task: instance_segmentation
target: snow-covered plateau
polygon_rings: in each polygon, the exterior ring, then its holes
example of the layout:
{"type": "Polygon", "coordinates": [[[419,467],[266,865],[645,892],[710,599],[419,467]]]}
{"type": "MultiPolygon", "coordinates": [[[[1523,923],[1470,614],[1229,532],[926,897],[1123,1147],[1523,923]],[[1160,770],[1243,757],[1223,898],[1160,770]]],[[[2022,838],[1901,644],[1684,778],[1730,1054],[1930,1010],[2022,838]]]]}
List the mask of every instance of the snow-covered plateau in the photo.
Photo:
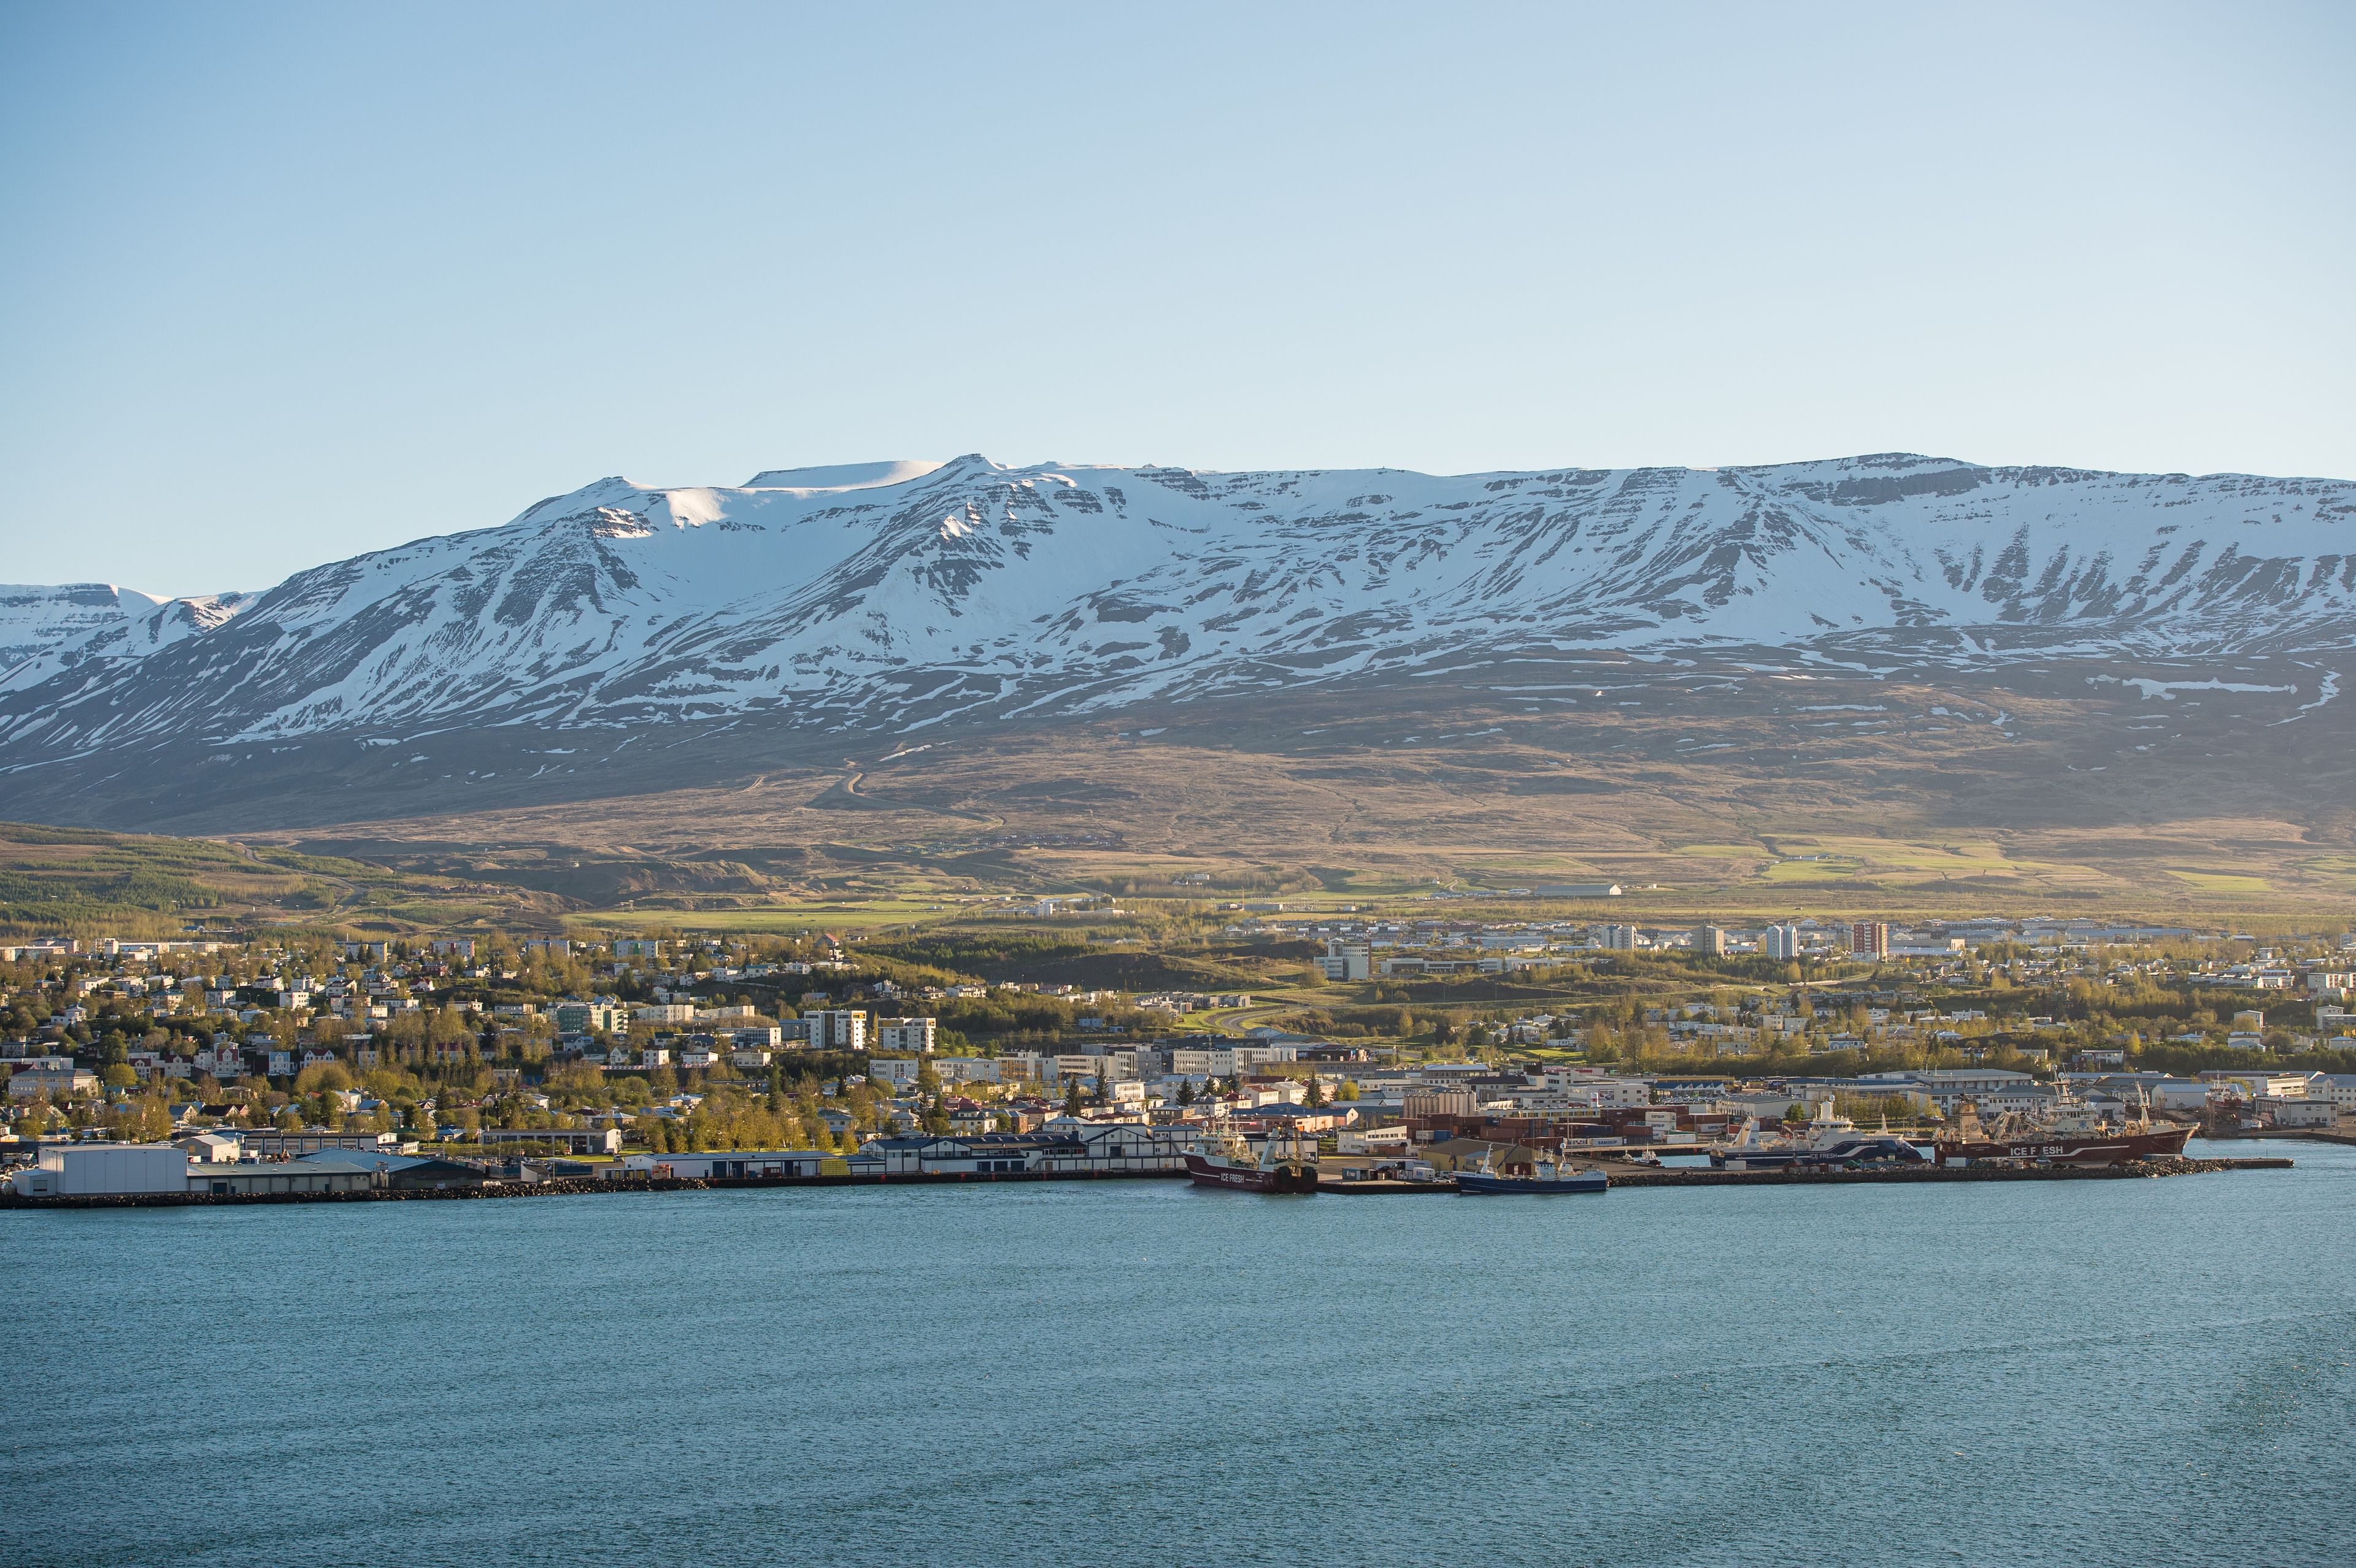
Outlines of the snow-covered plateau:
{"type": "Polygon", "coordinates": [[[162,601],[110,587],[0,588],[0,763],[11,768],[158,742],[256,743],[337,731],[396,738],[477,726],[612,729],[763,714],[787,723],[905,732],[952,720],[1078,712],[1393,676],[1494,655],[1605,649],[1783,649],[1796,658],[1854,660],[1877,649],[1961,666],[2049,656],[2195,657],[2342,648],[2356,639],[2356,484],[2334,480],[1998,468],[1900,453],[1751,468],[1546,471],[1440,477],[1386,469],[1225,474],[1151,467],[1000,466],[981,457],[766,472],[743,487],[655,487],[611,478],[534,505],[507,525],[436,537],[305,571],[259,594],[162,601]]]}

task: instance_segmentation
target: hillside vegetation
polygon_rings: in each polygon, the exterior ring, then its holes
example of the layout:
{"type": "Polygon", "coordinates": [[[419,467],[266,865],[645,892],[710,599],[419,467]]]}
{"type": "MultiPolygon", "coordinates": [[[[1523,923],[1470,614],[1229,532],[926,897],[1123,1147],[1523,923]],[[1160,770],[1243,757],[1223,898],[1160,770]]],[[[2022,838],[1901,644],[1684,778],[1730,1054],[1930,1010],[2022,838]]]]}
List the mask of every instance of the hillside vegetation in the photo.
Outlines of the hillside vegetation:
{"type": "Polygon", "coordinates": [[[288,848],[0,822],[0,935],[62,934],[155,939],[181,936],[197,927],[290,924],[397,934],[496,917],[532,924],[532,902],[507,890],[470,888],[407,876],[364,861],[308,854],[288,848]]]}

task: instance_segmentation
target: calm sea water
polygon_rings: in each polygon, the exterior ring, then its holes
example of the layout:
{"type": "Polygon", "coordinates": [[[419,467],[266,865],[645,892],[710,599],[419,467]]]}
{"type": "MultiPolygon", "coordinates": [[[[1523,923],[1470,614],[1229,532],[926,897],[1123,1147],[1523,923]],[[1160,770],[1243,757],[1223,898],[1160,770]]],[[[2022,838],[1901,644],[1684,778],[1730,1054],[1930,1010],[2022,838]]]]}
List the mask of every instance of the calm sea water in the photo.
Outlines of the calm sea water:
{"type": "Polygon", "coordinates": [[[2356,1149],[2296,1144],[2297,1170],[2147,1181],[1795,1190],[1623,1191],[1595,1199],[1260,1199],[1165,1183],[703,1194],[205,1211],[0,1214],[10,1349],[0,1380],[0,1559],[11,1563],[498,1564],[1468,1563],[1650,1564],[2347,1563],[2356,1543],[2356,1149]]]}

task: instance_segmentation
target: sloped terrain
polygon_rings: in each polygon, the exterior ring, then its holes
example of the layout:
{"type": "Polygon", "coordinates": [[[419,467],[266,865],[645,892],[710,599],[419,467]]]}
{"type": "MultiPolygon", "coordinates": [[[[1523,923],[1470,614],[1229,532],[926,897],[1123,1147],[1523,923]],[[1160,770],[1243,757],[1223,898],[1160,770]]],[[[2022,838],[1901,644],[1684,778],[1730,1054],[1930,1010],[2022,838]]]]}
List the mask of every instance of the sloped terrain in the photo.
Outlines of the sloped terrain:
{"type": "Polygon", "coordinates": [[[179,937],[192,930],[258,921],[327,925],[391,936],[489,917],[521,928],[553,927],[561,917],[560,901],[498,887],[452,883],[447,877],[409,878],[366,862],[307,855],[285,847],[118,834],[0,821],[0,934],[36,935],[63,933],[138,938],[179,937]]]}
{"type": "Polygon", "coordinates": [[[1395,848],[1406,870],[1506,850],[1594,856],[1860,824],[2067,833],[2237,819],[2296,825],[2269,856],[2342,857],[2355,782],[2342,686],[2356,634],[2356,485],[2338,481],[2007,469],[1890,454],[1754,469],[1586,471],[1438,477],[1389,470],[1221,475],[1158,468],[999,467],[982,459],[766,473],[742,488],[654,488],[610,479],[536,505],[507,526],[439,537],[299,573],[262,595],[160,603],[112,589],[0,591],[0,784],[16,816],[121,828],[548,844],[500,874],[593,902],[669,888],[722,894],[790,883],[813,842],[964,858],[1058,837],[1300,863],[1359,864],[1334,846],[1395,848]],[[664,822],[661,849],[608,853],[598,822],[664,822]]]}
{"type": "Polygon", "coordinates": [[[706,911],[738,902],[711,879],[712,859],[757,868],[773,895],[906,885],[1120,889],[1212,870],[1227,888],[1405,889],[1460,878],[1494,888],[1609,880],[1708,891],[1721,912],[1857,907],[1896,910],[2356,908],[2356,731],[2339,701],[2308,710],[2314,675],[2256,657],[2223,666],[2224,679],[2158,662],[2123,682],[2112,663],[2022,666],[2003,681],[1933,670],[1740,674],[1694,658],[1622,658],[1557,664],[1550,685],[1579,689],[1577,705],[1497,693],[1498,676],[1314,687],[1080,717],[946,728],[921,751],[888,738],[835,736],[795,760],[732,736],[741,773],[704,783],[687,764],[720,746],[640,754],[635,745],[578,778],[578,797],[498,779],[469,780],[469,805],[353,827],[283,828],[270,837],[375,859],[414,843],[428,867],[595,895],[586,877],[631,861],[638,891],[706,911]]]}

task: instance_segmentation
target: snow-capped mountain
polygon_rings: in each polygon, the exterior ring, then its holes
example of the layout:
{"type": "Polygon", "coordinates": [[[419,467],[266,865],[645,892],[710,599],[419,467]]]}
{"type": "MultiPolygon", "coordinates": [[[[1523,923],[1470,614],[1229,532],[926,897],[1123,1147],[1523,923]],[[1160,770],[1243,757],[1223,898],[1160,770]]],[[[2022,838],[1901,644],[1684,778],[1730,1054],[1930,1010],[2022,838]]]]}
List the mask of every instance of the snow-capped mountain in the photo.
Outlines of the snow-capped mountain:
{"type": "Polygon", "coordinates": [[[112,584],[91,584],[48,586],[0,585],[0,689],[37,684],[68,664],[87,657],[120,658],[150,653],[182,637],[220,626],[252,596],[237,592],[168,600],[112,584]]]}
{"type": "Polygon", "coordinates": [[[1440,477],[1394,470],[1220,474],[1151,467],[1001,467],[982,458],[766,472],[742,487],[652,487],[612,478],[535,505],[504,526],[434,538],[304,571],[258,596],[160,602],[107,588],[0,589],[0,763],[16,767],[133,744],[277,741],[332,732],[400,737],[476,725],[602,729],[758,716],[790,724],[901,730],[956,718],[1066,712],[1408,673],[1499,655],[1614,647],[1891,649],[1965,663],[2071,652],[2133,656],[2340,647],[2356,638],[2356,483],[2228,475],[2138,475],[1885,455],[1753,468],[1555,471],[1440,477]]]}

